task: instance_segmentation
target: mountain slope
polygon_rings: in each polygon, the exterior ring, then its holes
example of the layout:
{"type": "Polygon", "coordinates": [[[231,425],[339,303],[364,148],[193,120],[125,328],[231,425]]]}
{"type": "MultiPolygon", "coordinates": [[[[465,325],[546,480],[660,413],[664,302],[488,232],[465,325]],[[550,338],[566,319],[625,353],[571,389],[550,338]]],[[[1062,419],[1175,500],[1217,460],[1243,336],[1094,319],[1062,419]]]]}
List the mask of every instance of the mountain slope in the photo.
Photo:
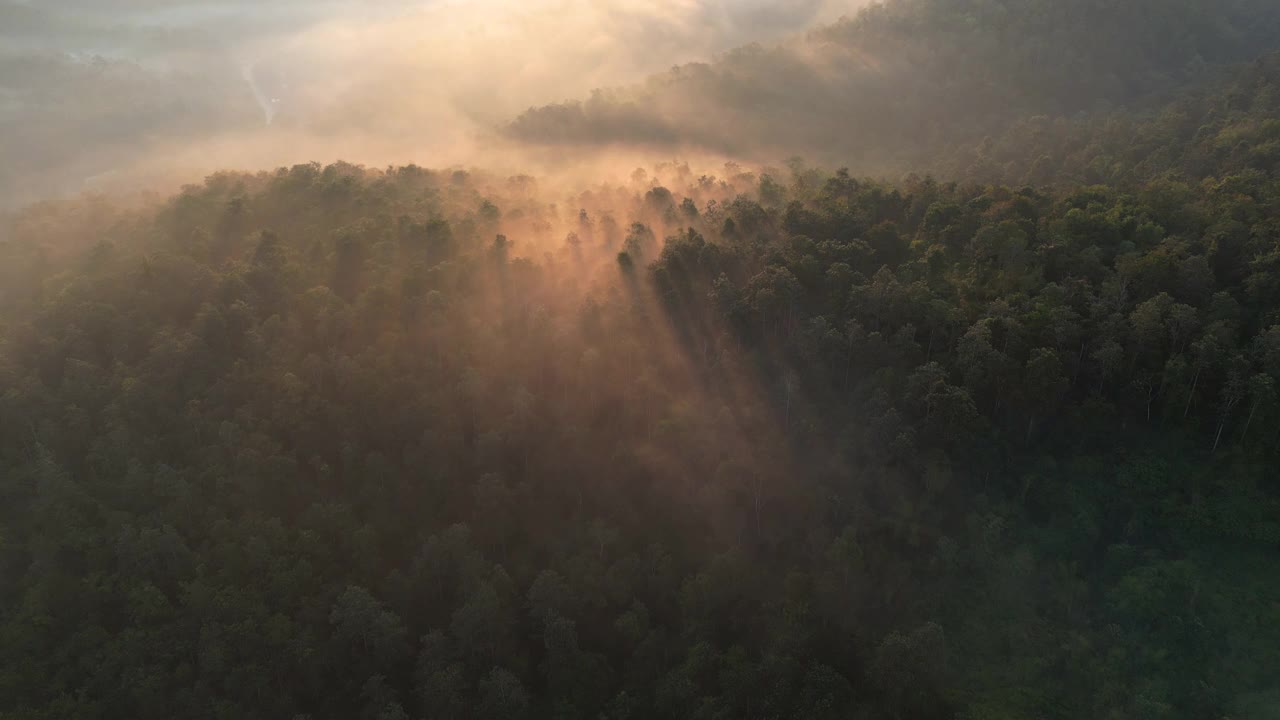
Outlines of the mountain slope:
{"type": "Polygon", "coordinates": [[[48,206],[31,211],[0,250],[8,276],[0,314],[0,716],[20,718],[660,718],[1147,718],[1264,717],[1280,648],[1276,618],[1280,500],[1274,481],[1280,364],[1278,189],[1256,176],[1196,188],[1156,182],[1131,193],[1105,188],[1057,193],[912,181],[897,186],[801,171],[787,184],[729,167],[724,181],[668,166],[631,185],[564,195],[524,177],[498,178],[459,172],[306,165],[258,175],[220,174],[149,211],[48,206]],[[44,245],[86,242],[60,255],[44,245]]]}
{"type": "Polygon", "coordinates": [[[530,143],[586,145],[618,144],[693,147],[765,158],[801,153],[871,172],[934,169],[937,155],[1001,132],[1016,121],[1034,115],[1066,116],[1138,103],[1202,77],[1208,66],[1250,60],[1280,43],[1280,6],[1264,0],[1238,0],[1209,4],[1193,0],[1124,2],[1028,2],[1021,0],[897,0],[866,9],[853,18],[816,30],[803,38],[778,47],[747,46],[709,63],[681,66],[638,87],[600,91],[587,100],[530,109],[505,128],[510,135],[530,143]]]}
{"type": "Polygon", "coordinates": [[[1024,182],[1034,184],[1118,184],[1131,186],[1163,174],[1193,181],[1254,172],[1273,178],[1280,164],[1280,53],[1270,53],[1252,62],[1220,71],[1155,108],[1141,111],[1117,111],[1076,119],[1040,116],[1019,121],[1006,132],[967,147],[959,147],[937,165],[942,176],[984,181],[1024,182]]]}

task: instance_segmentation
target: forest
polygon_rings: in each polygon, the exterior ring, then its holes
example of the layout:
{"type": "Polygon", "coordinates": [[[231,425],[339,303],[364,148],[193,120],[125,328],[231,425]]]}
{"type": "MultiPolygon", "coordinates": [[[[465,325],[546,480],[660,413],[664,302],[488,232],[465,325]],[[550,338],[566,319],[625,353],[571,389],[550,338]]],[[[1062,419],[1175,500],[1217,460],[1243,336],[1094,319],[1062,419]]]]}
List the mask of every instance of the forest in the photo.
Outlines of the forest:
{"type": "MultiPolygon", "coordinates": [[[[1030,168],[1056,143],[1087,130],[1100,134],[1116,122],[1145,122],[1164,111],[1182,114],[1205,108],[1169,108],[1170,101],[1184,94],[1217,95],[1229,80],[1221,72],[1280,48],[1280,6],[1269,0],[1124,0],[890,0],[781,45],[746,45],[707,62],[683,64],[634,86],[600,88],[588,98],[533,107],[506,125],[506,134],[525,142],[560,148],[603,148],[622,143],[677,150],[706,149],[735,155],[796,154],[893,178],[908,171],[958,178],[966,160],[995,144],[1030,168]]],[[[1023,182],[1022,176],[986,172],[981,182],[1023,182]]],[[[1035,183],[1057,181],[1052,164],[1041,163],[1035,183]]],[[[1151,144],[1187,142],[1185,137],[1152,134],[1151,144]]]]}
{"type": "MultiPolygon", "coordinates": [[[[765,142],[801,152],[810,129],[844,132],[848,144],[777,163],[655,161],[608,179],[569,181],[455,165],[303,163],[267,170],[224,170],[163,196],[86,195],[34,204],[5,215],[0,233],[0,719],[723,720],[1259,719],[1280,717],[1280,289],[1280,35],[1273,3],[890,0],[787,45],[739,50],[695,72],[732,78],[738,99],[800,85],[759,78],[736,64],[759,53],[799,58],[807,42],[845,48],[822,63],[881,53],[912,67],[908,74],[841,75],[830,105],[796,105],[791,130],[713,94],[720,121],[679,100],[680,117],[635,116],[623,95],[533,109],[505,128],[531,144],[579,141],[592,117],[663,128],[650,138],[599,136],[587,142],[717,141],[723,150],[765,142]],[[910,75],[902,105],[882,111],[886,135],[839,109],[910,75]],[[1008,59],[1071,49],[1081,54],[1055,69],[1008,59]],[[936,111],[977,84],[987,88],[949,122],[936,111]],[[889,123],[901,111],[941,130],[910,139],[922,126],[889,123]]],[[[650,80],[649,88],[683,87],[687,67],[650,80]]]]}

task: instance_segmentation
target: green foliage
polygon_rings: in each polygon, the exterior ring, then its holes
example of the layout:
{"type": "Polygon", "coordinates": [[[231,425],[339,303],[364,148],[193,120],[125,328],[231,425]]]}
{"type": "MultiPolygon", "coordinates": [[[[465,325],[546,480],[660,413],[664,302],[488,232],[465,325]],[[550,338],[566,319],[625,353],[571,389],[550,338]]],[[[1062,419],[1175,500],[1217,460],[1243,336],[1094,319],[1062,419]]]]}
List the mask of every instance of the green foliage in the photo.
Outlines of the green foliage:
{"type": "Polygon", "coordinates": [[[313,163],[255,175],[220,173],[154,207],[130,208],[99,197],[37,206],[8,217],[0,239],[0,717],[504,719],[1270,717],[1280,659],[1280,491],[1277,487],[1280,361],[1280,55],[1273,55],[1280,14],[1270,0],[1089,2],[896,0],[777,48],[750,47],[587,102],[532,110],[507,129],[534,142],[677,142],[725,151],[782,146],[856,160],[861,172],[937,169],[956,183],[912,176],[893,184],[791,163],[757,174],[728,163],[720,179],[672,165],[634,172],[631,186],[545,197],[527,176],[313,163]]]}
{"type": "Polygon", "coordinates": [[[304,165],[258,176],[219,174],[152,209],[109,213],[39,207],[18,218],[4,253],[16,284],[0,298],[0,708],[4,717],[661,718],[1222,717],[1265,705],[1274,680],[1280,501],[1268,470],[1277,460],[1280,321],[1264,276],[1277,242],[1270,210],[1280,196],[1266,174],[1044,191],[912,179],[896,185],[801,169],[790,187],[727,167],[731,179],[581,195],[582,209],[562,215],[547,201],[480,174],[304,165]]]}

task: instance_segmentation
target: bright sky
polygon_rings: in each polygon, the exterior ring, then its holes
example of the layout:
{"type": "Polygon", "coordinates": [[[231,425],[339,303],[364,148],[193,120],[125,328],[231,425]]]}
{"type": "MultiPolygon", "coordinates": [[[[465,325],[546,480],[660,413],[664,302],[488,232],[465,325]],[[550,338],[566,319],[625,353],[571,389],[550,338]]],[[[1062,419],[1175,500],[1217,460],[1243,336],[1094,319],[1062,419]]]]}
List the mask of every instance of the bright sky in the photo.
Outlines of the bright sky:
{"type": "Polygon", "coordinates": [[[700,60],[747,42],[770,42],[849,12],[864,0],[308,0],[0,0],[0,155],[14,159],[0,174],[0,190],[19,175],[30,188],[113,176],[161,152],[172,165],[228,167],[344,158],[367,163],[454,161],[477,146],[476,137],[531,106],[583,97],[596,88],[629,84],[679,63],[700,60]],[[104,68],[91,65],[95,55],[129,62],[104,68]]]}

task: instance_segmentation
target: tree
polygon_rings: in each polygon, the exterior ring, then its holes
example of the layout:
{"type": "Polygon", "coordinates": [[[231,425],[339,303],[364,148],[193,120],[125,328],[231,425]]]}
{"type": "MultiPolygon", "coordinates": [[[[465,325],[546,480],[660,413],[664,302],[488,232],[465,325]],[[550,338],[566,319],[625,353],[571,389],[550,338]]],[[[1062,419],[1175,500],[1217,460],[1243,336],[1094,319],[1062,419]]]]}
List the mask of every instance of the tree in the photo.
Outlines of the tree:
{"type": "Polygon", "coordinates": [[[1216,334],[1208,329],[1203,336],[1192,344],[1192,357],[1191,364],[1193,371],[1192,380],[1184,410],[1183,417],[1185,418],[1189,413],[1201,375],[1205,369],[1217,363],[1222,352],[1216,334]]]}
{"type": "MultiPolygon", "coordinates": [[[[1216,452],[1221,440],[1223,431],[1235,408],[1249,393],[1250,383],[1246,373],[1247,364],[1243,357],[1237,356],[1231,361],[1231,365],[1221,391],[1217,432],[1216,431],[1212,450],[1216,452]]],[[[1260,385],[1259,389],[1265,392],[1265,387],[1260,385]]]]}
{"type": "Polygon", "coordinates": [[[502,586],[509,582],[504,573],[496,572],[493,581],[480,583],[452,615],[449,626],[451,635],[459,647],[464,648],[476,662],[484,661],[491,662],[499,657],[500,650],[507,646],[514,621],[502,586]]]}
{"type": "Polygon", "coordinates": [[[446,636],[438,631],[433,631],[422,638],[422,649],[419,654],[415,676],[415,689],[423,707],[430,709],[432,716],[447,720],[460,720],[468,716],[469,686],[464,665],[458,662],[446,636]]]}
{"type": "Polygon", "coordinates": [[[1249,378],[1247,391],[1250,402],[1249,414],[1241,433],[1241,443],[1247,438],[1249,429],[1259,408],[1271,404],[1275,398],[1275,381],[1271,375],[1263,373],[1257,373],[1249,378]]]}
{"type": "Polygon", "coordinates": [[[400,648],[404,634],[404,629],[398,618],[386,609],[365,589],[351,585],[336,599],[329,617],[339,638],[358,645],[367,652],[378,656],[393,657],[400,648]]]}
{"type": "Polygon", "coordinates": [[[940,626],[930,623],[915,629],[907,634],[893,633],[886,637],[877,648],[872,671],[878,685],[884,689],[888,703],[888,711],[894,718],[926,716],[939,704],[938,685],[943,681],[947,666],[946,638],[940,626]]]}
{"type": "Polygon", "coordinates": [[[481,680],[479,686],[481,697],[477,715],[484,720],[520,720],[527,717],[529,702],[527,694],[520,680],[512,673],[499,667],[494,667],[492,671],[481,680]]]}
{"type": "Polygon", "coordinates": [[[1025,366],[1023,381],[1029,405],[1028,421],[1026,436],[1030,439],[1037,418],[1051,414],[1068,387],[1068,383],[1057,355],[1053,350],[1046,348],[1038,348],[1033,351],[1025,366]]]}

